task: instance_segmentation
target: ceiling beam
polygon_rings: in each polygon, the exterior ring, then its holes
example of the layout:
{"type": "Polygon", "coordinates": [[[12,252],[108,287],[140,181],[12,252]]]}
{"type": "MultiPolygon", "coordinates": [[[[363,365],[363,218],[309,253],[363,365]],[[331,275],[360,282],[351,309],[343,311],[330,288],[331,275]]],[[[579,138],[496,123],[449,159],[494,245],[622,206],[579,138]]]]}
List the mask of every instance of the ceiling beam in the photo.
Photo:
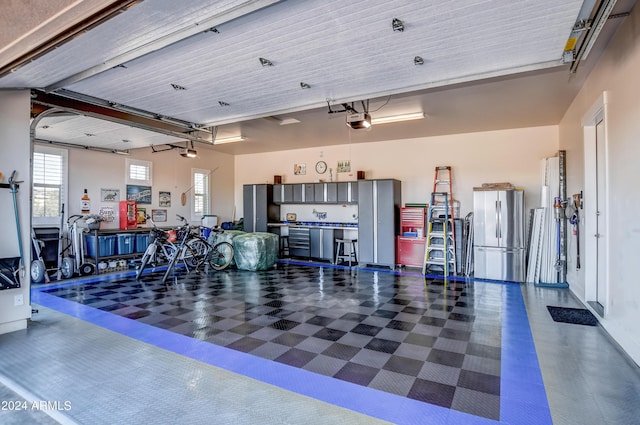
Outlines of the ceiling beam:
{"type": "Polygon", "coordinates": [[[125,111],[109,104],[105,101],[96,100],[92,102],[72,98],[53,93],[47,93],[37,90],[32,90],[31,94],[32,108],[32,114],[36,116],[50,108],[54,108],[87,116],[160,133],[192,141],[211,145],[213,138],[213,130],[208,128],[195,128],[188,123],[181,123],[180,121],[159,116],[154,117],[141,115],[131,111],[125,111]]]}
{"type": "Polygon", "coordinates": [[[61,32],[54,37],[44,42],[13,60],[0,68],[0,78],[35,60],[44,55],[70,41],[82,34],[116,16],[144,0],[117,0],[101,10],[61,32]]]}

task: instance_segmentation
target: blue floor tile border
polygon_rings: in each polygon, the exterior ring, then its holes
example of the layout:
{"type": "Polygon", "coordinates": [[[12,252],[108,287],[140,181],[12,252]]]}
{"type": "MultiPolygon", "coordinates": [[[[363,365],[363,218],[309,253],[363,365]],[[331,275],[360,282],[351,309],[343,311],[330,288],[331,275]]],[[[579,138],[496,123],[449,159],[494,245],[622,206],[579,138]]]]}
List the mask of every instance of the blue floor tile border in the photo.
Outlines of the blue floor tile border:
{"type": "MultiPolygon", "coordinates": [[[[94,276],[61,283],[32,287],[31,299],[34,303],[180,355],[322,401],[398,424],[440,424],[444,425],[463,424],[481,425],[496,424],[512,425],[521,424],[553,424],[520,285],[504,284],[503,299],[501,372],[500,422],[433,405],[339,380],[188,337],[42,292],[51,289],[93,283],[108,278],[131,277],[135,272],[124,272],[119,274],[106,276],[94,276]]],[[[321,267],[342,267],[322,264],[321,267]]],[[[381,272],[360,269],[360,272],[381,272]]]]}

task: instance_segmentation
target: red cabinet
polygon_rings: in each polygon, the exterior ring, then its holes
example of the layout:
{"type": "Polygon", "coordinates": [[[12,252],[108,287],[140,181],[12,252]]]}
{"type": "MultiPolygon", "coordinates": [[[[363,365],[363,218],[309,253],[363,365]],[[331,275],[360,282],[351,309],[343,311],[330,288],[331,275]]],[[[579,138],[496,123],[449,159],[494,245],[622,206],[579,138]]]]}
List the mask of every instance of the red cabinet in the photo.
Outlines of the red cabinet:
{"type": "Polygon", "coordinates": [[[397,238],[397,256],[396,263],[400,265],[419,267],[423,266],[425,250],[426,234],[425,224],[426,222],[426,208],[412,207],[401,208],[400,215],[400,234],[397,238]]]}

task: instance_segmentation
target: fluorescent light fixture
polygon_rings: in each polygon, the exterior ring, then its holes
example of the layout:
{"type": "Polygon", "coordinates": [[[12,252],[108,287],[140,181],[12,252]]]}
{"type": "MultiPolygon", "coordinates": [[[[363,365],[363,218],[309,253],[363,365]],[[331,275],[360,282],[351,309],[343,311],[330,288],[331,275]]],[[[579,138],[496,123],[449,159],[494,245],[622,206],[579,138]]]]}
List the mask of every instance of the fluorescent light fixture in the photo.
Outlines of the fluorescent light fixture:
{"type": "Polygon", "coordinates": [[[407,121],[421,119],[425,117],[423,112],[417,112],[415,113],[410,113],[391,116],[380,117],[376,117],[371,119],[371,124],[374,125],[387,123],[407,121]]]}
{"type": "Polygon", "coordinates": [[[230,137],[222,138],[217,138],[214,140],[214,144],[221,144],[238,142],[246,140],[247,138],[243,136],[234,136],[230,137]]]}

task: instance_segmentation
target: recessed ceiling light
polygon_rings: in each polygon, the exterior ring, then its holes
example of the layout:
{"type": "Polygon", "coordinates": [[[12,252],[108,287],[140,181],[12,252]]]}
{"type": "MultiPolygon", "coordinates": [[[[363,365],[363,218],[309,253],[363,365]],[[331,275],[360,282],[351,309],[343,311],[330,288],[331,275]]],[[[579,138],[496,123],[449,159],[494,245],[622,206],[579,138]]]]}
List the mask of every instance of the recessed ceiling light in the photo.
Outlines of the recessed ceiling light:
{"type": "Polygon", "coordinates": [[[291,118],[285,118],[281,119],[279,125],[288,125],[293,124],[300,123],[300,121],[294,118],[293,118],[289,117],[291,118]]]}
{"type": "Polygon", "coordinates": [[[403,32],[405,28],[404,25],[403,21],[397,18],[394,18],[392,21],[392,28],[394,32],[403,32]]]}
{"type": "Polygon", "coordinates": [[[268,66],[273,66],[273,63],[269,60],[265,58],[260,57],[259,60],[261,64],[263,67],[268,66]]]}

